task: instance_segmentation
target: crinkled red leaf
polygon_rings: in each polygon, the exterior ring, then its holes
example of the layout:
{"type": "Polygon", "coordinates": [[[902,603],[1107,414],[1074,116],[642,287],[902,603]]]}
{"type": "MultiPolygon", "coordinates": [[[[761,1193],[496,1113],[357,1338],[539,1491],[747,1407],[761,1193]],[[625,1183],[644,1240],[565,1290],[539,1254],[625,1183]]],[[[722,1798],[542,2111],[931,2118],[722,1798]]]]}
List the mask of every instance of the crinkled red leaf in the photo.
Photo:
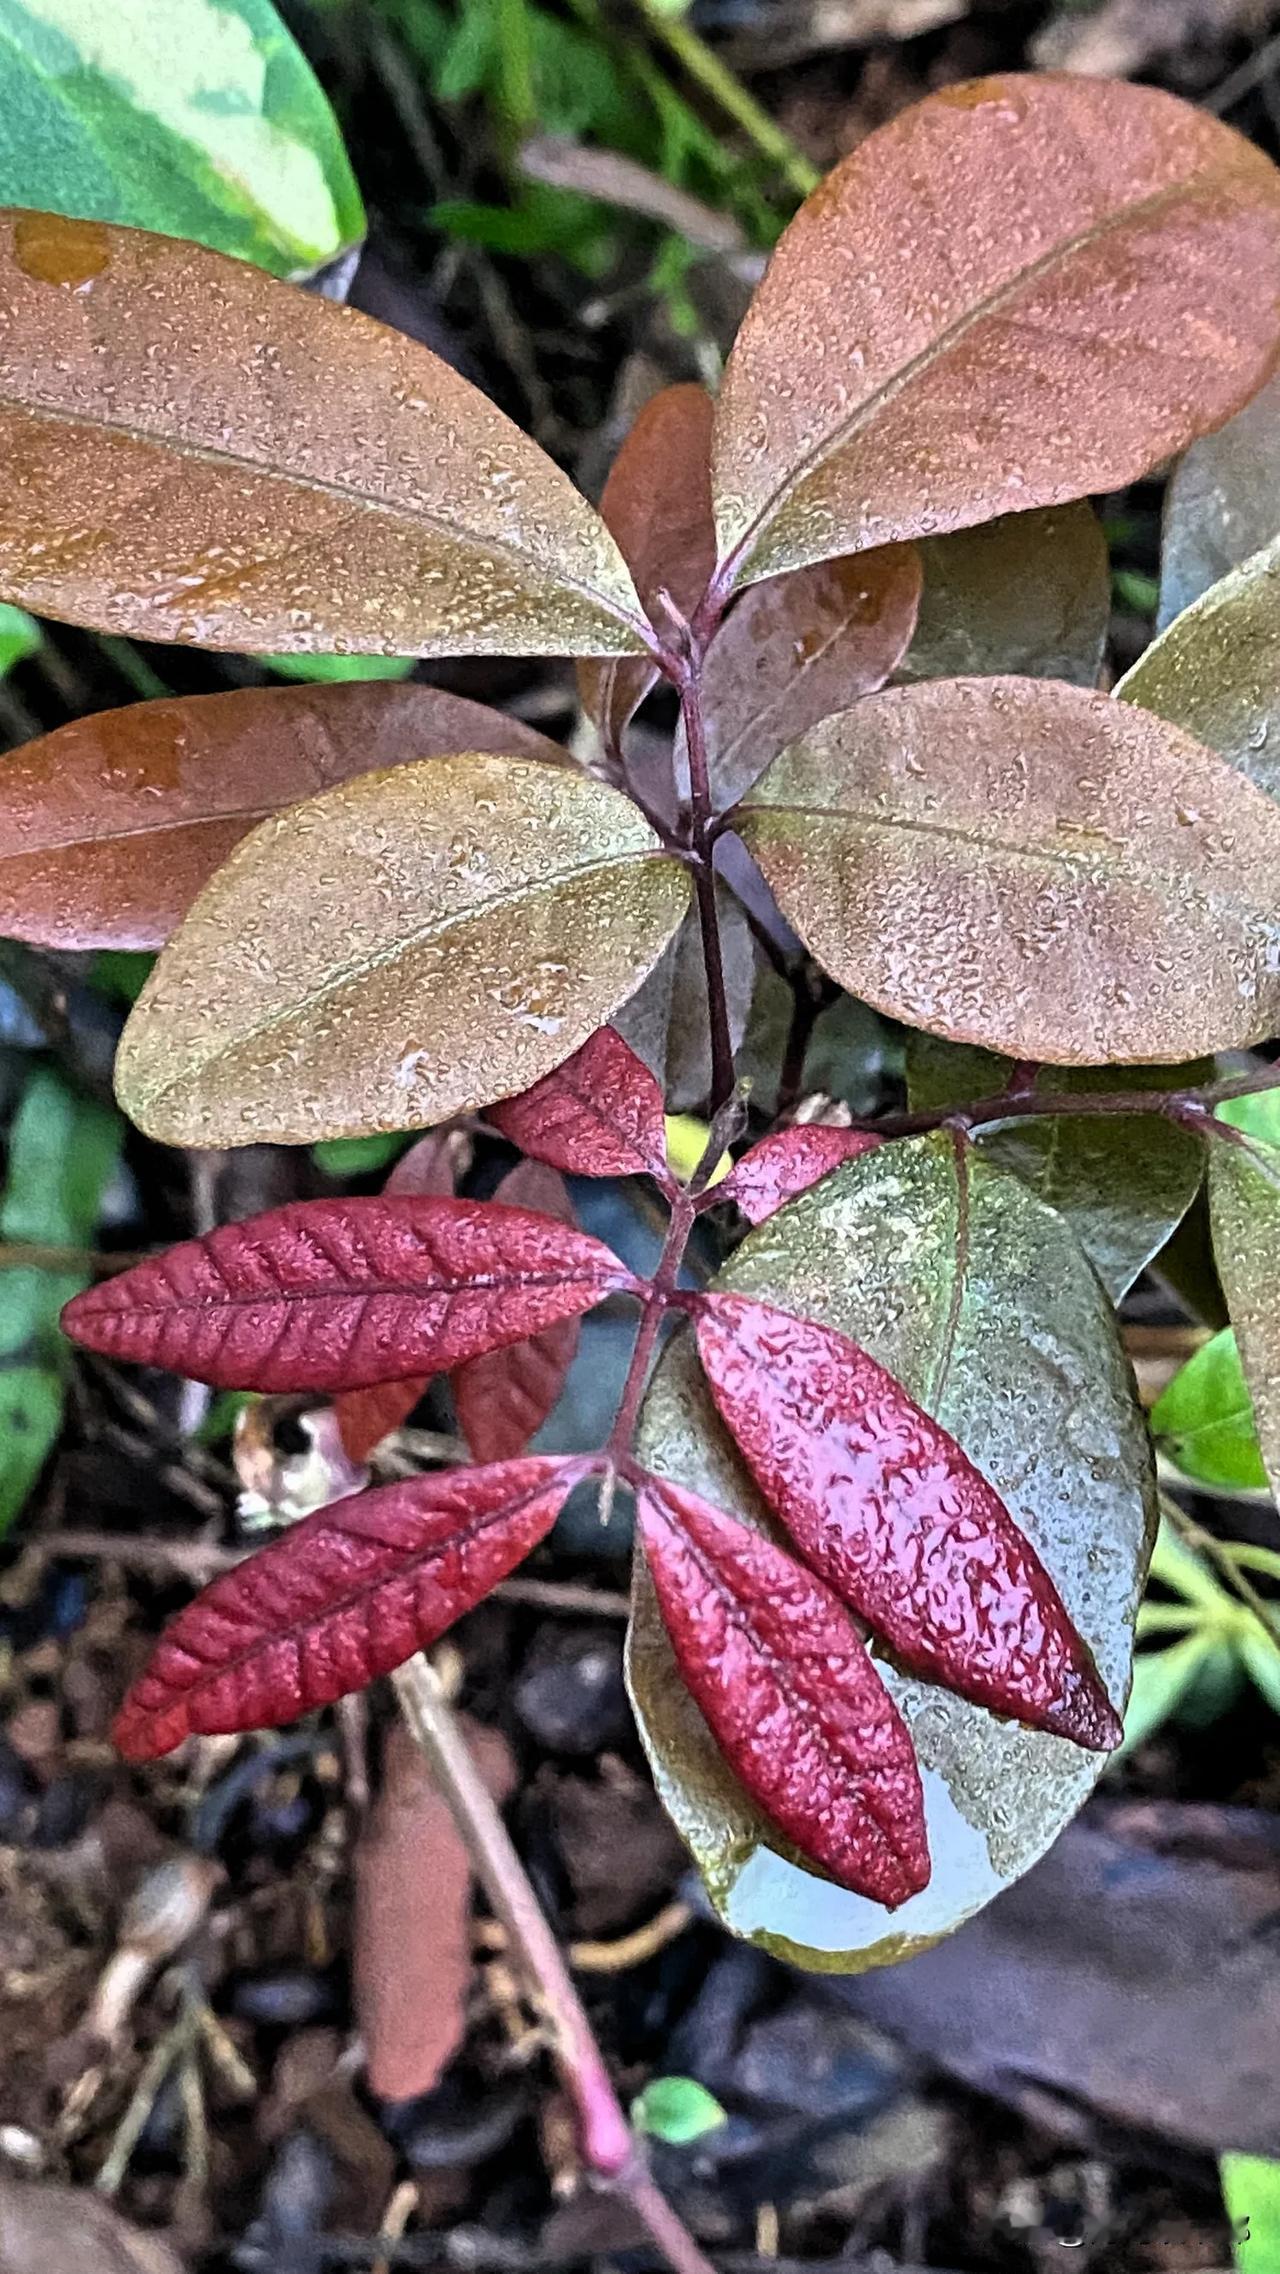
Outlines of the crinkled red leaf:
{"type": "MultiPolygon", "coordinates": [[[[429,1372],[342,1393],[335,1400],[334,1410],[344,1447],[351,1460],[362,1462],[390,1434],[401,1427],[421,1398],[431,1378],[429,1372]]],[[[456,1133],[446,1128],[430,1131],[408,1148],[392,1168],[382,1188],[383,1195],[410,1194],[446,1198],[454,1193],[456,1133]]]]}
{"type": "Polygon", "coordinates": [[[751,1224],[759,1225],[791,1199],[812,1186],[844,1162],[874,1148],[881,1140],[872,1133],[821,1125],[796,1125],[773,1132],[745,1153],[714,1192],[716,1200],[732,1199],[751,1224]]]}
{"type": "Polygon", "coordinates": [[[169,1751],[191,1733],[226,1733],[281,1723],[362,1687],[428,1645],[485,1596],[547,1533],[584,1466],[580,1461],[531,1457],[522,1461],[442,1472],[379,1488],[321,1509],[211,1584],[174,1619],[123,1705],[112,1734],[127,1759],[148,1759],[169,1751]]]}
{"type": "Polygon", "coordinates": [[[333,1391],[448,1369],[469,1357],[589,1309],[610,1291],[635,1286],[632,1276],[601,1242],[527,1211],[461,1199],[375,1196],[293,1203],[182,1244],[74,1298],[62,1316],[72,1338],[117,1359],[160,1365],[220,1387],[333,1391]]]}
{"type": "Polygon", "coordinates": [[[682,1488],[655,1479],[638,1494],[638,1516],[647,1562],[683,1678],[739,1781],[794,1846],[846,1886],[894,1908],[928,1883],[930,1867],[920,1778],[909,1734],[845,1609],[823,1583],[775,1544],[682,1488]]]}
{"type": "MultiPolygon", "coordinates": [[[[557,1321],[535,1336],[473,1358],[453,1372],[451,1383],[456,1415],[474,1460],[488,1462],[513,1458],[525,1449],[556,1405],[579,1344],[580,1320],[573,1318],[557,1321]]],[[[567,1191],[559,1173],[542,1162],[524,1159],[513,1168],[498,1188],[502,1199],[571,1226],[576,1222],[567,1191]]]]}
{"type": "Polygon", "coordinates": [[[644,1063],[613,1028],[606,1026],[550,1075],[519,1096],[500,1102],[488,1111],[491,1122],[523,1152],[563,1171],[589,1177],[647,1173],[664,1183],[668,1181],[663,1100],[657,1082],[644,1063]]]}
{"type": "Polygon", "coordinates": [[[865,1350],[841,1334],[762,1303],[727,1294],[707,1294],[698,1313],[697,1340],[716,1404],[762,1490],[815,1570],[888,1641],[906,1666],[981,1704],[1099,1751],[1114,1748],[1122,1732],[1091,1657],[1042,1564],[997,1493],[954,1441],[865,1350]]]}

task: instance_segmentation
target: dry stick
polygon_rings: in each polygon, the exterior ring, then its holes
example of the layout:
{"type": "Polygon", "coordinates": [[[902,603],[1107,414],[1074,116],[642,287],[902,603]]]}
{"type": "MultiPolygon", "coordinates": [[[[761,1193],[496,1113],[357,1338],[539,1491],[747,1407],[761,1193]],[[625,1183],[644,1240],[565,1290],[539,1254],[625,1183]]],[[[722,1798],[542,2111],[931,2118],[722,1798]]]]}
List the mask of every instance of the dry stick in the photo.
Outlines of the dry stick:
{"type": "Polygon", "coordinates": [[[684,2224],[658,2190],[643,2163],[564,1960],[498,1810],[476,1768],[428,1660],[419,1653],[392,1676],[403,1714],[449,1807],[480,1882],[533,1989],[550,2031],[559,2072],[576,2110],[584,2161],[595,2179],[623,2198],[631,2207],[676,2274],[716,2274],[684,2224]]]}

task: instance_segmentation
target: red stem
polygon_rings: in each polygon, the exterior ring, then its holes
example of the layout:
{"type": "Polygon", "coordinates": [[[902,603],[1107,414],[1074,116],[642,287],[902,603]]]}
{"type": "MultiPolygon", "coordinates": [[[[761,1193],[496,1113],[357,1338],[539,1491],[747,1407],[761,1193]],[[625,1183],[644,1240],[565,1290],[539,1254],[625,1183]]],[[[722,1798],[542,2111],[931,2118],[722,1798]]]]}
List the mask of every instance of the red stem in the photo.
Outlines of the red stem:
{"type": "Polygon", "coordinates": [[[695,858],[695,883],[707,986],[712,1068],[711,1103],[713,1112],[724,1104],[732,1092],[734,1080],[733,1049],[728,1009],[713,862],[713,835],[714,813],[702,702],[701,651],[691,643],[691,653],[680,674],[678,683],[690,773],[690,845],[695,858]]]}

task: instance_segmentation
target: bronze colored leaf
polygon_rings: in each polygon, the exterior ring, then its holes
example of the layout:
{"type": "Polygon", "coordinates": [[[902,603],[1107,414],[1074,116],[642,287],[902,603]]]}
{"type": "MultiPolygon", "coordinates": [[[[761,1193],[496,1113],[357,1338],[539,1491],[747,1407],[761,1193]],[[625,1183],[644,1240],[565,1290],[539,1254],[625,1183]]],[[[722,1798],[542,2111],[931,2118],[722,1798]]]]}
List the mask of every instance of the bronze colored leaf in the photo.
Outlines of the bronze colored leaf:
{"type": "Polygon", "coordinates": [[[427,685],[357,684],[260,689],[151,701],[81,718],[0,760],[0,933],[52,947],[153,949],[162,945],[234,845],[268,814],[366,771],[472,748],[564,763],[566,754],[533,730],[496,711],[427,685]]]}
{"type": "Polygon", "coordinates": [[[1280,535],[1280,377],[1276,377],[1226,425],[1194,442],[1174,470],[1165,497],[1157,629],[1162,630],[1218,581],[1280,535]]]}
{"type": "Polygon", "coordinates": [[[627,798],[588,777],[520,758],[471,753],[368,774],[258,825],[206,888],[155,968],[127,1025],[117,1059],[117,1086],[124,1106],[148,1133],[173,1144],[291,1143],[429,1125],[531,1085],[572,1053],[637,986],[677,927],[689,899],[688,881],[627,798]]]}
{"type": "Polygon", "coordinates": [[[228,649],[389,653],[632,653],[642,648],[634,591],[615,545],[598,517],[545,455],[473,387],[420,345],[354,312],[201,247],[136,231],[11,210],[0,217],[0,592],[38,611],[114,633],[228,649]]]}
{"type": "Polygon", "coordinates": [[[1220,754],[1271,796],[1280,799],[1280,536],[1204,593],[1168,626],[1116,686],[1115,694],[1171,721],[1220,754]]]}
{"type": "MultiPolygon", "coordinates": [[[[736,802],[783,746],[813,725],[881,687],[902,657],[915,625],[923,576],[917,548],[906,544],[830,562],[755,585],[742,595],[708,652],[703,678],[703,700],[714,803],[719,810],[736,802]]],[[[687,789],[687,757],[681,752],[679,772],[687,789]]]]}
{"type": "Polygon", "coordinates": [[[924,581],[915,635],[896,676],[905,681],[1002,673],[1055,679],[1094,688],[1099,682],[1111,609],[1111,586],[1107,541],[1098,517],[1086,502],[1010,515],[922,542],[924,581]]]}
{"type": "Polygon", "coordinates": [[[1238,773],[1177,729],[1110,698],[1054,682],[999,677],[932,682],[884,691],[818,728],[781,755],[741,808],[737,826],[789,919],[830,974],[852,993],[914,1026],[1020,1058],[1057,1064],[1164,1063],[1253,1042],[1280,1024],[1280,811],[1238,773]]]}
{"type": "Polygon", "coordinates": [[[1216,1139],[1211,1146],[1209,1184],[1214,1253],[1234,1328],[1257,1429],[1258,1442],[1274,1495],[1280,1503],[1280,1308],[1277,1303],[1280,1258],[1280,1091],[1242,1097],[1219,1109],[1219,1117],[1246,1135],[1247,1143],[1216,1139]]]}
{"type": "MultiPolygon", "coordinates": [[[[714,1286],[773,1304],[856,1339],[948,1430],[999,1493],[1047,1568],[1118,1706],[1129,1690],[1132,1626],[1156,1518],[1151,1454],[1110,1305],[1066,1225],[985,1156],[942,1133],[877,1147],[836,1171],[748,1236],[714,1286]]],[[[719,1915],[733,1931],[809,1967],[848,1972],[910,1956],[959,1924],[1036,1861],[1093,1787],[1103,1761],[1065,1739],[1004,1719],[878,1657],[876,1666],[910,1730],[921,1766],[933,1867],[931,1884],[892,1917],[812,1873],[746,1797],[678,1678],[647,1579],[638,1571],[629,1670],[633,1698],[661,1797],[696,1857],[719,1915]]],[[[777,1539],[780,1535],[719,1421],[687,1332],[668,1347],[646,1401],[637,1450],[650,1467],[777,1539]]]]}
{"type": "MultiPolygon", "coordinates": [[[[710,491],[710,452],[714,405],[705,387],[686,382],[663,389],[642,408],[617,455],[602,494],[601,514],[624,556],[640,599],[660,630],[669,629],[659,597],[664,590],[685,614],[693,613],[715,565],[715,534],[710,491]]],[[[609,739],[617,741],[658,675],[646,656],[629,656],[601,664],[586,662],[579,666],[579,686],[583,705],[609,739]]]]}
{"type": "Polygon", "coordinates": [[[730,357],[717,414],[712,476],[724,579],[739,584],[825,558],[1122,486],[1239,409],[1270,374],[1280,342],[1280,173],[1234,131],[1156,89],[1105,81],[1005,76],[945,88],[869,135],[816,191],[783,236],[730,357]]]}

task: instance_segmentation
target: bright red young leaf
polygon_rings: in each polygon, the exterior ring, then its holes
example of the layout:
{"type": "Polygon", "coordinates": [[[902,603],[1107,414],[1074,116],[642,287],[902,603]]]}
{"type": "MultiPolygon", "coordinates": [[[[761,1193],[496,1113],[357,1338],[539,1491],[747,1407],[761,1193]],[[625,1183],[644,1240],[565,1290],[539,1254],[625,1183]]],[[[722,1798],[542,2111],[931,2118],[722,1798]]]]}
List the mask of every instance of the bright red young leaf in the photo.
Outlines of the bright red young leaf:
{"type": "MultiPolygon", "coordinates": [[[[345,1451],[353,1461],[363,1462],[381,1441],[402,1425],[417,1404],[432,1377],[426,1373],[343,1393],[335,1399],[334,1410],[345,1451]]],[[[411,1194],[430,1197],[449,1197],[455,1192],[455,1149],[459,1134],[446,1128],[427,1132],[401,1155],[383,1184],[383,1196],[411,1194]]]]}
{"type": "Polygon", "coordinates": [[[376,1489],[319,1510],[206,1588],[172,1623],[126,1700],[114,1728],[115,1743],[127,1759],[144,1760],[168,1752],[191,1733],[224,1733],[277,1724],[362,1687],[425,1647],[487,1594],[548,1532],[584,1465],[571,1459],[533,1458],[495,1466],[442,1472],[376,1489]]]}
{"type": "Polygon", "coordinates": [[[991,1709],[1103,1752],[1118,1744],[1122,1731],[1086,1646],[1072,1624],[1052,1581],[1000,1498],[955,1442],[866,1351],[840,1333],[747,1298],[713,1293],[704,1297],[697,1323],[699,1349],[716,1404],[763,1492],[810,1563],[891,1645],[906,1666],[991,1709]]]}
{"type": "MultiPolygon", "coordinates": [[[[489,1463],[513,1458],[525,1450],[556,1404],[578,1347],[581,1321],[575,1317],[556,1321],[536,1335],[470,1359],[452,1373],[451,1386],[457,1418],[474,1460],[489,1463]]],[[[572,1228],[576,1221],[562,1177],[548,1165],[524,1159],[511,1170],[498,1189],[503,1203],[522,1206],[572,1228]]]]}
{"type": "Polygon", "coordinates": [[[928,1883],[930,1868],[920,1777],[908,1732],[846,1611],[822,1582],[769,1540],[696,1496],[665,1481],[652,1480],[638,1494],[638,1517],[645,1554],[682,1676],[740,1782],[796,1848],[853,1890],[894,1908],[928,1883]]]}
{"type": "Polygon", "coordinates": [[[294,1203],[187,1242],[73,1298],[62,1318],[71,1337],[113,1358],[162,1366],[220,1387],[335,1391],[438,1371],[593,1307],[607,1292],[635,1287],[633,1277],[602,1243],[522,1209],[458,1199],[361,1197],[294,1203]]]}
{"type": "Polygon", "coordinates": [[[874,1148],[882,1141],[873,1133],[815,1124],[796,1125],[773,1132],[746,1152],[714,1191],[715,1200],[731,1199],[752,1225],[759,1225],[791,1199],[812,1186],[844,1162],[874,1148]]]}
{"type": "Polygon", "coordinates": [[[490,1121],[526,1154],[561,1170],[588,1177],[647,1173],[665,1185],[669,1183],[662,1094],[651,1072],[612,1027],[605,1026],[561,1066],[527,1091],[489,1108],[490,1121]]]}

